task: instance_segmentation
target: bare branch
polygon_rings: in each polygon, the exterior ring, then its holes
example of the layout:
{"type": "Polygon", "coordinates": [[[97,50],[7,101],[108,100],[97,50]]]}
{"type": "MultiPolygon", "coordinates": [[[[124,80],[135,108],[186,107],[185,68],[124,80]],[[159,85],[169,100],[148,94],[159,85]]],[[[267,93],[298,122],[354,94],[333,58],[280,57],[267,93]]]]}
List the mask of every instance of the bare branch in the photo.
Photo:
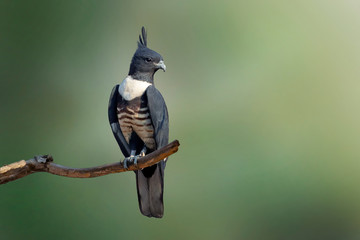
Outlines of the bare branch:
{"type": "Polygon", "coordinates": [[[136,166],[130,163],[126,170],[123,166],[123,162],[120,162],[88,168],[71,168],[59,165],[52,162],[53,160],[51,156],[47,155],[35,157],[26,161],[22,160],[2,167],[0,169],[0,184],[4,184],[37,172],[45,172],[65,177],[80,178],[92,178],[114,173],[138,170],[153,165],[178,151],[179,141],[175,140],[167,145],[143,157],[139,158],[136,166]]]}

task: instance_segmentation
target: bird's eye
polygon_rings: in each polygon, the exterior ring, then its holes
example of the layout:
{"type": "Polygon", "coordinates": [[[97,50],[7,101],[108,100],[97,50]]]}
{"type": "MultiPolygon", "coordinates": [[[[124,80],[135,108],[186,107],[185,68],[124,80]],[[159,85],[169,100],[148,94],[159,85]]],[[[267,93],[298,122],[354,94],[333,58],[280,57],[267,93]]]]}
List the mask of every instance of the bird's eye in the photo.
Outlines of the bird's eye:
{"type": "Polygon", "coordinates": [[[151,62],[153,60],[150,58],[145,58],[146,63],[147,62],[151,62]]]}

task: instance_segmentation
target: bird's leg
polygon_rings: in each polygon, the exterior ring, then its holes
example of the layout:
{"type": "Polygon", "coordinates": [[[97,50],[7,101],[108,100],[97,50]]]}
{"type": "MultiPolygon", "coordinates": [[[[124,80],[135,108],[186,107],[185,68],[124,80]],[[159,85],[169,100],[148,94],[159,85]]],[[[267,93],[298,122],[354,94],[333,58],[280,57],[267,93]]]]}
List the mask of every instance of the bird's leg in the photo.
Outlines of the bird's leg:
{"type": "Polygon", "coordinates": [[[136,154],[136,150],[131,150],[131,152],[130,156],[124,159],[123,164],[124,168],[126,169],[128,168],[127,165],[128,162],[133,162],[134,165],[137,165],[137,162],[138,158],[143,157],[145,156],[147,149],[145,143],[144,146],[139,155],[134,155],[136,154]]]}
{"type": "Polygon", "coordinates": [[[144,143],[144,146],[139,155],[140,157],[144,157],[147,151],[146,145],[144,143]]]}
{"type": "Polygon", "coordinates": [[[136,155],[134,158],[134,164],[137,165],[137,162],[138,158],[143,157],[144,157],[147,150],[145,143],[144,146],[139,155],[136,155]]]}
{"type": "Polygon", "coordinates": [[[123,164],[124,168],[126,169],[128,168],[127,163],[130,162],[134,162],[136,164],[134,161],[134,160],[137,162],[137,159],[135,160],[135,157],[136,150],[131,150],[130,156],[124,159],[123,164]]]}

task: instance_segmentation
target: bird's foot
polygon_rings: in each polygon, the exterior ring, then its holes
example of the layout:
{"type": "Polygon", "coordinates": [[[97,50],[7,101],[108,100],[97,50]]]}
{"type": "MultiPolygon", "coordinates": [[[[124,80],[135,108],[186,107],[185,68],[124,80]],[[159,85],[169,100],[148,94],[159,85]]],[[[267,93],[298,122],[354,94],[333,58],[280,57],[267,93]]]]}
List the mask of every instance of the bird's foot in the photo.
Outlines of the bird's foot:
{"type": "Polygon", "coordinates": [[[53,160],[52,156],[50,155],[37,155],[39,156],[35,156],[34,158],[37,162],[42,163],[44,164],[48,162],[52,162],[53,160]]]}
{"type": "Polygon", "coordinates": [[[136,156],[130,156],[126,158],[123,160],[123,165],[125,169],[128,169],[128,165],[129,161],[131,164],[134,160],[134,157],[136,156]]]}
{"type": "Polygon", "coordinates": [[[137,155],[135,156],[131,156],[124,159],[123,164],[124,168],[127,169],[128,169],[128,163],[133,163],[136,167],[138,159],[138,158],[142,156],[141,155],[137,155]]]}
{"type": "Polygon", "coordinates": [[[147,148],[145,144],[139,155],[140,157],[144,157],[146,153],[147,149],[147,148]]]}

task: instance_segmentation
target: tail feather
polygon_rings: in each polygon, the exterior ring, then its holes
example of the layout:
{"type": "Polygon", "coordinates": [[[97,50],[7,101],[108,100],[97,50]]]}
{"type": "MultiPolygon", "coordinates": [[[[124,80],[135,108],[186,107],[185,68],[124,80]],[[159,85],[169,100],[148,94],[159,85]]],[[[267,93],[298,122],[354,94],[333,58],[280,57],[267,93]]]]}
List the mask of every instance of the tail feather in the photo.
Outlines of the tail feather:
{"type": "Polygon", "coordinates": [[[146,216],[151,217],[162,218],[164,209],[163,204],[163,172],[159,163],[155,168],[154,173],[149,176],[143,170],[136,171],[137,192],[138,194],[139,207],[142,214],[146,216]]]}

